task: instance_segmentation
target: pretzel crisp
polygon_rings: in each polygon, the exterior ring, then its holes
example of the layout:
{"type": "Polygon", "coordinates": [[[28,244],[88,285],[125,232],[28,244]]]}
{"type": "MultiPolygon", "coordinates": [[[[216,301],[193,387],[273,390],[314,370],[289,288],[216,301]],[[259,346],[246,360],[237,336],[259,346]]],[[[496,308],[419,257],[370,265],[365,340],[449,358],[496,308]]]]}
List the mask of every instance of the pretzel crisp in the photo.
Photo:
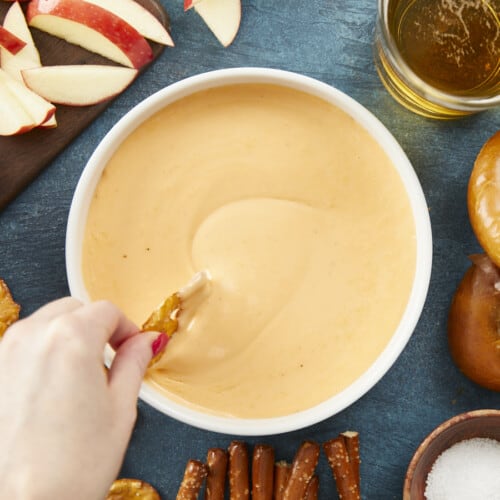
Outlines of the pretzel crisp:
{"type": "Polygon", "coordinates": [[[178,491],[176,498],[178,500],[197,500],[200,491],[208,472],[207,466],[198,460],[189,460],[185,468],[184,476],[178,491]]]}
{"type": "Polygon", "coordinates": [[[249,464],[248,451],[245,443],[240,441],[232,441],[228,447],[229,457],[229,500],[248,500],[250,495],[249,476],[249,464]]]}
{"type": "Polygon", "coordinates": [[[220,448],[210,448],[207,453],[207,458],[206,460],[208,469],[208,473],[206,481],[205,500],[224,500],[225,490],[225,483],[227,470],[228,456],[226,451],[220,448]]]}
{"type": "Polygon", "coordinates": [[[168,297],[154,310],[146,321],[142,326],[142,331],[155,331],[162,332],[170,336],[177,331],[178,325],[178,321],[176,316],[180,310],[181,301],[178,293],[174,293],[168,297]]]}
{"type": "Polygon", "coordinates": [[[283,496],[283,500],[301,500],[304,498],[307,486],[313,475],[319,459],[320,448],[319,444],[311,441],[305,441],[300,446],[294,458],[290,475],[283,496]]]}
{"type": "MultiPolygon", "coordinates": [[[[165,299],[151,314],[141,328],[141,332],[156,331],[164,333],[170,338],[178,329],[178,321],[177,317],[181,309],[181,301],[178,293],[174,293],[165,299]]],[[[162,356],[164,352],[161,352],[150,361],[149,366],[156,364],[162,356]]]]}
{"type": "Polygon", "coordinates": [[[105,500],[161,500],[160,496],[153,486],[143,481],[136,479],[123,478],[114,481],[105,500]]]}
{"type": "MultiPolygon", "coordinates": [[[[178,291],[167,297],[151,314],[141,327],[141,332],[154,331],[165,333],[169,338],[179,329],[179,316],[182,312],[186,313],[185,309],[189,309],[188,302],[193,302],[197,295],[203,295],[203,291],[207,288],[210,278],[207,271],[200,271],[194,275],[188,283],[178,291]]],[[[149,366],[153,365],[161,359],[163,352],[152,359],[149,366]]]]}
{"type": "Polygon", "coordinates": [[[252,462],[252,500],[273,500],[274,469],[274,459],[275,455],[274,450],[271,446],[264,444],[258,444],[254,446],[252,462]]]}
{"type": "Polygon", "coordinates": [[[0,338],[1,338],[9,326],[19,319],[20,307],[13,299],[9,289],[6,283],[0,278],[0,338]]]}

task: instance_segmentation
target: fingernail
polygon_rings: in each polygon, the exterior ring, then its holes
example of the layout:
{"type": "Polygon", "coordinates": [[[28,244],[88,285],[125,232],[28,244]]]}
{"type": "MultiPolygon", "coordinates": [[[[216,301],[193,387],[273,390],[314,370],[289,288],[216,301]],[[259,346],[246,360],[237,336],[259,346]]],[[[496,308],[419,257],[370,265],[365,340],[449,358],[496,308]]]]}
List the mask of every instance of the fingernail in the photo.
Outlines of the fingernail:
{"type": "Polygon", "coordinates": [[[164,333],[160,333],[160,335],[152,342],[151,346],[153,354],[154,358],[155,357],[162,353],[165,349],[168,343],[169,339],[169,337],[164,333]]]}

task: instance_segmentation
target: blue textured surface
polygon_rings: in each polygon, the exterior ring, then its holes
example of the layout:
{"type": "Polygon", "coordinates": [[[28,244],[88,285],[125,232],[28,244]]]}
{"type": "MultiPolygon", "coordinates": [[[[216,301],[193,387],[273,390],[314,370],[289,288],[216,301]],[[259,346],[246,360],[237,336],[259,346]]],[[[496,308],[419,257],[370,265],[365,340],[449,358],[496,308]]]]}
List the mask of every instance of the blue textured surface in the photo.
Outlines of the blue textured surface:
{"type": "MultiPolygon", "coordinates": [[[[408,155],[422,184],[430,209],[434,240],[433,270],[428,298],[421,319],[408,345],[394,366],[376,386],[357,403],[333,418],[307,429],[283,435],[245,440],[250,443],[265,442],[275,445],[277,458],[291,460],[299,443],[305,438],[323,441],[345,429],[355,429],[361,432],[362,476],[363,499],[400,499],[406,468],[418,444],[438,424],[456,414],[477,408],[500,407],[500,394],[481,389],[463,377],[454,366],[447,351],[446,320],[450,299],[468,264],[467,255],[479,249],[469,224],[466,206],[466,187],[472,164],[481,146],[500,126],[500,109],[452,122],[436,122],[416,116],[395,103],[379,82],[372,61],[372,36],[376,7],[376,0],[287,0],[276,2],[261,0],[244,0],[241,29],[235,42],[227,49],[222,48],[195,12],[183,13],[181,0],[162,0],[171,17],[176,47],[168,50],[80,136],[12,203],[0,215],[0,276],[7,280],[25,315],[48,301],[68,294],[65,270],[64,241],[67,216],[74,188],[85,163],[103,136],[122,115],[141,100],[172,82],[207,70],[240,66],[266,66],[301,72],[335,86],[360,102],[375,114],[394,135],[408,155]]],[[[204,459],[208,447],[228,445],[232,437],[198,430],[179,423],[140,403],[138,421],[122,473],[149,481],[157,487],[165,498],[174,498],[187,460],[192,458],[204,459]]],[[[323,457],[319,466],[321,498],[335,498],[333,480],[323,457]]]]}

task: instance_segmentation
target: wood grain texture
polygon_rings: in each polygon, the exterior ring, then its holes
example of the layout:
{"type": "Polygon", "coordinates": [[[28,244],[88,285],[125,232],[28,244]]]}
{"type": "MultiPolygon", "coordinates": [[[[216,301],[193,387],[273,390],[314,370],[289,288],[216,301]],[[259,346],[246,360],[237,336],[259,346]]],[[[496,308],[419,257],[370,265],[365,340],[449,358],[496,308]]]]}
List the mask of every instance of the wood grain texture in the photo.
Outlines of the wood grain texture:
{"type": "MultiPolygon", "coordinates": [[[[57,155],[61,151],[109,106],[111,99],[95,105],[82,107],[58,105],[56,112],[58,126],[53,129],[46,129],[36,128],[27,133],[8,137],[0,137],[0,210],[8,203],[54,159],[57,155]]],[[[31,27],[32,36],[40,53],[42,65],[71,64],[100,64],[117,65],[98,55],[31,27]]],[[[156,0],[136,0],[160,20],[164,26],[169,26],[168,14],[156,0]]],[[[0,21],[3,19],[11,3],[0,1],[0,21]]],[[[163,45],[151,43],[154,57],[153,62],[163,50],[163,45]]],[[[26,11],[26,3],[22,6],[26,11]]]]}

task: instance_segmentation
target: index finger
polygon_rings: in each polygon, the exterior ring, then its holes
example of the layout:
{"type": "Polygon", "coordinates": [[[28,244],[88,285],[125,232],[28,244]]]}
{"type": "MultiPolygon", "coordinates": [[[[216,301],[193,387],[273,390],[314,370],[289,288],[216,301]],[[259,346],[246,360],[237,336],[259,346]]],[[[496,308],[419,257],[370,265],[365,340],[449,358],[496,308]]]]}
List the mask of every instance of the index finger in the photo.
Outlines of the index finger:
{"type": "Polygon", "coordinates": [[[82,307],[83,303],[77,299],[70,296],[68,296],[50,302],[41,307],[34,312],[28,317],[36,320],[40,320],[49,321],[54,318],[62,314],[69,313],[81,307],[82,307]]]}
{"type": "Polygon", "coordinates": [[[109,301],[101,300],[82,306],[71,313],[85,324],[92,330],[92,335],[99,344],[99,348],[103,349],[108,342],[114,350],[118,349],[123,342],[139,333],[139,327],[130,320],[125,315],[119,308],[109,301]]]}

